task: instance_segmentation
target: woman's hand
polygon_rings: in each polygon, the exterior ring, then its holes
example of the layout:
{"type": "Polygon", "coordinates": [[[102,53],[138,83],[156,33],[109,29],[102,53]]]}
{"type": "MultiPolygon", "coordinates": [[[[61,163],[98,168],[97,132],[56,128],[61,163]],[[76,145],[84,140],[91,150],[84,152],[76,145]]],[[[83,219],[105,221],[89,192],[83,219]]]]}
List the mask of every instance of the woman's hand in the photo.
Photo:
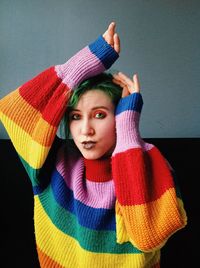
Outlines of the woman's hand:
{"type": "Polygon", "coordinates": [[[122,94],[122,98],[128,96],[130,94],[135,93],[139,93],[140,91],[140,86],[139,79],[137,74],[134,74],[132,80],[124,74],[121,72],[118,73],[113,75],[113,82],[119,85],[123,88],[122,94]]]}
{"type": "Polygon", "coordinates": [[[118,35],[115,31],[116,26],[115,22],[111,22],[107,29],[103,35],[103,37],[108,44],[112,46],[117,53],[120,53],[120,39],[118,35]]]}

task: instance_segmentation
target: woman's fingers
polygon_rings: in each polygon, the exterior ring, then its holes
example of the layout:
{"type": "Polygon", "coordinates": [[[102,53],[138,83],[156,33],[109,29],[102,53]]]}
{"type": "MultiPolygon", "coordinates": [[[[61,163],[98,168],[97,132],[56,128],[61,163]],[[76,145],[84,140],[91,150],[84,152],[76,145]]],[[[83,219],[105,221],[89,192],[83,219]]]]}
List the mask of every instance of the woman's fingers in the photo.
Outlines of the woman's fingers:
{"type": "Polygon", "coordinates": [[[106,31],[103,35],[104,38],[106,42],[112,46],[114,43],[113,37],[115,32],[115,23],[113,22],[111,22],[108,27],[106,31]]]}
{"type": "Polygon", "coordinates": [[[130,93],[127,87],[125,86],[122,91],[122,98],[123,98],[129,95],[130,93]]]}
{"type": "Polygon", "coordinates": [[[117,53],[120,53],[120,39],[117,33],[115,33],[114,36],[114,48],[117,53]]]}
{"type": "Polygon", "coordinates": [[[114,77],[113,82],[114,82],[119,85],[123,88],[122,97],[127,96],[129,94],[136,93],[136,92],[139,93],[140,91],[140,84],[138,75],[136,74],[133,75],[133,80],[132,80],[124,74],[121,72],[117,73],[119,74],[114,74],[113,77],[114,77]],[[127,92],[128,90],[128,93],[127,92]]]}
{"type": "Polygon", "coordinates": [[[123,82],[119,80],[114,78],[113,81],[114,83],[122,87],[122,89],[125,85],[123,82]]]}
{"type": "Polygon", "coordinates": [[[116,26],[115,22],[111,22],[108,28],[108,33],[110,37],[111,41],[110,39],[111,45],[113,42],[113,37],[115,33],[115,30],[116,26]]]}
{"type": "Polygon", "coordinates": [[[120,51],[120,40],[118,35],[115,31],[116,27],[116,23],[115,22],[111,22],[108,27],[104,34],[103,33],[103,37],[107,43],[113,47],[118,54],[120,51]]]}
{"type": "Polygon", "coordinates": [[[126,85],[131,87],[133,85],[133,81],[127,76],[121,72],[119,72],[118,75],[121,80],[126,84],[128,84],[126,85]]]}
{"type": "Polygon", "coordinates": [[[128,89],[126,85],[127,84],[125,84],[121,81],[117,79],[115,79],[114,77],[113,82],[118,85],[122,88],[122,98],[123,98],[129,95],[130,94],[128,89]]]}
{"type": "Polygon", "coordinates": [[[139,78],[137,74],[135,74],[133,75],[133,79],[135,90],[136,92],[140,92],[140,85],[139,78]]]}

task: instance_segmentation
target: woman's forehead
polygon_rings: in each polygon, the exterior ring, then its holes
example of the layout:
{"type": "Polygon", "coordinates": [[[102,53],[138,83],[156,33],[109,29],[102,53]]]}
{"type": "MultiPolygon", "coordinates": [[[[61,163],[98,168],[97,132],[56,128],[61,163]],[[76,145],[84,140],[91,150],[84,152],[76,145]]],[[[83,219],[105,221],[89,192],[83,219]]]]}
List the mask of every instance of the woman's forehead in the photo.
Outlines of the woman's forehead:
{"type": "Polygon", "coordinates": [[[76,109],[82,109],[80,108],[87,109],[91,109],[94,107],[99,107],[103,106],[109,108],[110,110],[114,106],[110,97],[106,93],[101,90],[97,89],[93,89],[86,92],[81,96],[75,108],[76,109]]]}

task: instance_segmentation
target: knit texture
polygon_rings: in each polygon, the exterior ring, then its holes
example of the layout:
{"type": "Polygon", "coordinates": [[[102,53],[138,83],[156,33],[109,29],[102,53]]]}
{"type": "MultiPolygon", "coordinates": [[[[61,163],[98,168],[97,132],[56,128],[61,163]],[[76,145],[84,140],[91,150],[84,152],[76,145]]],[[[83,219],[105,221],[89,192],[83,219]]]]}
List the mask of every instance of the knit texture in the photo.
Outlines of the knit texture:
{"type": "Polygon", "coordinates": [[[116,110],[116,121],[117,143],[111,158],[92,160],[83,159],[72,140],[65,140],[60,146],[53,165],[49,165],[49,153],[54,144],[55,137],[58,126],[62,118],[72,91],[80,82],[89,77],[102,72],[114,63],[119,55],[100,36],[95,42],[84,48],[64,64],[51,67],[6,96],[0,102],[0,118],[5,127],[18,154],[31,180],[34,196],[34,220],[37,249],[41,267],[93,268],[114,268],[119,267],[124,268],[159,267],[160,257],[160,249],[172,234],[186,225],[186,215],[181,198],[173,179],[173,170],[159,151],[154,145],[145,143],[142,139],[139,132],[139,118],[143,103],[141,94],[136,93],[121,99],[116,110]]]}

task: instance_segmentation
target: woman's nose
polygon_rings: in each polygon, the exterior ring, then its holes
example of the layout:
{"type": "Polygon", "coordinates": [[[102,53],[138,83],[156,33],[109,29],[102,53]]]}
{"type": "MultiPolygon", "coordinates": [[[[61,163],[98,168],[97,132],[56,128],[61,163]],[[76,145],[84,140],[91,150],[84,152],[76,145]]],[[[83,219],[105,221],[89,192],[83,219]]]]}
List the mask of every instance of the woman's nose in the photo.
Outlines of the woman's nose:
{"type": "Polygon", "coordinates": [[[91,122],[90,124],[89,120],[84,120],[82,125],[81,128],[81,133],[84,135],[93,135],[95,131],[94,132],[94,127],[93,129],[91,122]]]}

